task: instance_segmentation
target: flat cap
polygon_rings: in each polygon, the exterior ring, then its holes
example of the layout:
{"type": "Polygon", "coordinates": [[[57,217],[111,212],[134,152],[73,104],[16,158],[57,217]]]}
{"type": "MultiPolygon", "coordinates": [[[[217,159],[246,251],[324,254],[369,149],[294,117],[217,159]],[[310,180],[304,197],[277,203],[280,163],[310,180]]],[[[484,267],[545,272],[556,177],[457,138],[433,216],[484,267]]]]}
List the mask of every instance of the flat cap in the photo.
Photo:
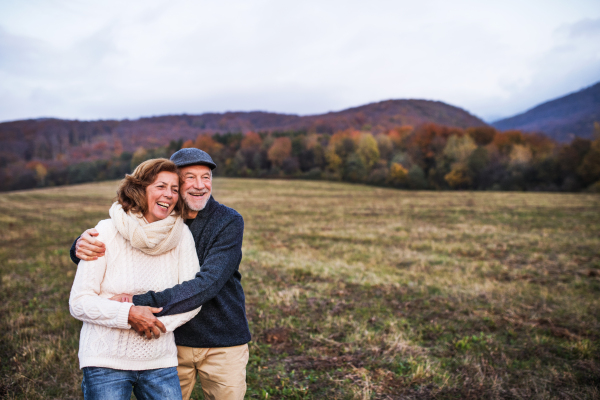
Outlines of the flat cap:
{"type": "Polygon", "coordinates": [[[211,168],[211,170],[215,169],[216,165],[208,153],[196,148],[183,148],[174,153],[170,158],[178,167],[182,167],[192,165],[205,165],[211,168]]]}

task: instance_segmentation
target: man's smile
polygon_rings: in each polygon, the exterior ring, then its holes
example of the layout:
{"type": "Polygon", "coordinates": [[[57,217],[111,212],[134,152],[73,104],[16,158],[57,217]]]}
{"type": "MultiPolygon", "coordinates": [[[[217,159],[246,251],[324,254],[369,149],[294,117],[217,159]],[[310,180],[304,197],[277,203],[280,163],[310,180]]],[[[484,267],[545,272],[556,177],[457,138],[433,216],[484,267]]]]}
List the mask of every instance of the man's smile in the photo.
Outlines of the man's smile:
{"type": "Polygon", "coordinates": [[[202,198],[205,194],[209,193],[209,191],[205,191],[207,190],[199,192],[194,192],[188,191],[187,194],[188,194],[195,197],[202,198]]]}

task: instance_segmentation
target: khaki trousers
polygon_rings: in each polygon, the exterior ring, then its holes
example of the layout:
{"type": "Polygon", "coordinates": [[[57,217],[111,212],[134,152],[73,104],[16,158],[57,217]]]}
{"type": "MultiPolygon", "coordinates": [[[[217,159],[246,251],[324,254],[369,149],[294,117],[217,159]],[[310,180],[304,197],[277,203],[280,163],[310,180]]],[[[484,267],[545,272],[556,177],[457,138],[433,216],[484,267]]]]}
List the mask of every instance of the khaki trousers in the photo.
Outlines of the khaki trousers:
{"type": "Polygon", "coordinates": [[[189,400],[196,382],[196,373],[198,373],[205,399],[210,400],[243,400],[246,390],[246,367],[249,356],[248,344],[238,346],[215,348],[197,348],[178,346],[178,365],[177,370],[183,396],[183,400],[189,400]]]}

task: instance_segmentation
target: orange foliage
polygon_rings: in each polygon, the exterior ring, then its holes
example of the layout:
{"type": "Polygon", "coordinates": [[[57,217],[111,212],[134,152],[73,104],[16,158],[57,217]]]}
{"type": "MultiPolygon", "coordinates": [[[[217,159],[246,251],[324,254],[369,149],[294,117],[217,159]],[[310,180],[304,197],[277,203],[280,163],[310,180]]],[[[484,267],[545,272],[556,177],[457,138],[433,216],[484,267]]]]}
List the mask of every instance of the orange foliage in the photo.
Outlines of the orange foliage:
{"type": "Polygon", "coordinates": [[[113,146],[113,150],[114,154],[118,157],[119,156],[123,153],[123,145],[121,140],[117,139],[114,142],[113,146]]]}
{"type": "Polygon", "coordinates": [[[267,154],[270,161],[275,165],[279,167],[282,165],[284,160],[290,156],[292,147],[291,143],[291,139],[288,137],[281,137],[275,139],[267,154]]]}
{"type": "Polygon", "coordinates": [[[26,164],[26,168],[35,171],[36,175],[36,180],[43,185],[46,175],[47,177],[48,171],[46,167],[43,163],[36,161],[31,161],[26,164]]]}
{"type": "Polygon", "coordinates": [[[501,153],[505,155],[509,154],[513,145],[518,144],[525,144],[525,139],[522,132],[517,130],[507,130],[509,131],[501,132],[497,133],[494,137],[492,144],[496,146],[501,153]]]}
{"type": "Polygon", "coordinates": [[[456,164],[453,168],[449,173],[444,176],[444,178],[450,187],[455,188],[468,188],[472,181],[468,169],[465,165],[461,164],[456,164]]]}
{"type": "Polygon", "coordinates": [[[246,149],[252,149],[256,150],[259,149],[262,144],[262,140],[261,138],[257,133],[250,131],[251,132],[247,132],[241,142],[241,148],[245,150],[246,149]]]}
{"type": "Polygon", "coordinates": [[[534,134],[527,135],[525,139],[531,150],[535,158],[539,158],[547,156],[551,154],[555,148],[557,144],[553,140],[546,136],[538,133],[532,133],[534,134]]]}
{"type": "Polygon", "coordinates": [[[39,164],[41,164],[41,162],[37,161],[31,161],[26,164],[26,168],[31,170],[35,170],[36,166],[39,164]]]}
{"type": "Polygon", "coordinates": [[[400,164],[396,163],[392,163],[388,177],[388,182],[395,186],[401,185],[407,182],[408,176],[408,170],[400,164]]]}
{"type": "Polygon", "coordinates": [[[305,142],[305,148],[309,150],[314,148],[318,145],[320,145],[319,141],[320,139],[320,135],[314,134],[310,134],[306,137],[305,142]]]}
{"type": "Polygon", "coordinates": [[[487,145],[492,142],[497,132],[495,128],[487,126],[482,126],[478,127],[472,127],[467,129],[467,132],[472,138],[478,146],[483,146],[487,145]]]}
{"type": "Polygon", "coordinates": [[[345,139],[348,138],[352,139],[356,143],[358,143],[360,139],[361,133],[360,131],[351,129],[346,129],[348,130],[339,131],[333,134],[330,139],[329,144],[334,147],[339,144],[345,139]]]}
{"type": "Polygon", "coordinates": [[[428,123],[420,126],[415,131],[408,139],[408,146],[413,147],[419,150],[423,158],[434,158],[437,152],[444,148],[447,139],[452,135],[460,137],[464,135],[464,131],[458,128],[442,126],[432,123],[428,123]]]}
{"type": "Polygon", "coordinates": [[[203,150],[209,154],[213,154],[219,151],[223,146],[223,145],[215,141],[210,135],[206,134],[200,134],[196,139],[193,147],[203,150]]]}
{"type": "Polygon", "coordinates": [[[388,136],[394,145],[395,148],[401,148],[402,142],[413,130],[412,126],[406,125],[408,126],[403,126],[397,127],[393,129],[388,132],[388,136]]]}
{"type": "Polygon", "coordinates": [[[101,152],[107,149],[108,147],[108,145],[106,141],[102,141],[93,145],[93,147],[92,147],[94,151],[101,152]]]}
{"type": "Polygon", "coordinates": [[[186,141],[182,144],[182,148],[190,148],[194,147],[194,142],[192,140],[188,140],[186,141]]]}

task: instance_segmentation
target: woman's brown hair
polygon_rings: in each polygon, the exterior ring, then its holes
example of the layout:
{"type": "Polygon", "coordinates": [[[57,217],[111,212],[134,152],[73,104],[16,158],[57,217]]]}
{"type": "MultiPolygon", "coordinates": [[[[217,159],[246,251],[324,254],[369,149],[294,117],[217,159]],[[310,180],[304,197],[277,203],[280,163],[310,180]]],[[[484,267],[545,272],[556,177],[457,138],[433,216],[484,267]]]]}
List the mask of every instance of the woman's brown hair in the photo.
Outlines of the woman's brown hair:
{"type": "MultiPolygon", "coordinates": [[[[177,166],[172,161],[162,158],[152,159],[143,162],[137,166],[131,175],[127,174],[125,178],[121,181],[117,191],[117,200],[125,212],[132,211],[130,212],[144,214],[148,211],[148,207],[146,193],[146,188],[155,181],[158,174],[162,172],[170,172],[174,173],[179,177],[177,166]]],[[[183,201],[182,196],[179,196],[174,211],[176,215],[180,215],[183,209],[183,201]]]]}

